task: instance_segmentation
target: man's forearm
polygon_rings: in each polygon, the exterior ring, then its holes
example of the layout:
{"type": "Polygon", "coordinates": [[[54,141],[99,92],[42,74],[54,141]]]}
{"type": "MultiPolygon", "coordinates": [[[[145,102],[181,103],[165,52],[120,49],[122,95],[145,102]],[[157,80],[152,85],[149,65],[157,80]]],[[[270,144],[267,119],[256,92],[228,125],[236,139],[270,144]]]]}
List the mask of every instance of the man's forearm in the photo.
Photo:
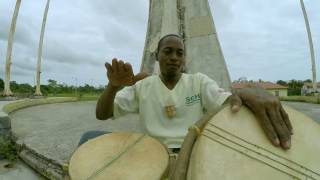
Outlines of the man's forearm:
{"type": "Polygon", "coordinates": [[[98,100],[96,107],[96,118],[100,120],[105,120],[113,116],[113,105],[116,94],[121,88],[119,87],[115,87],[108,84],[105,89],[104,91],[98,100]]]}

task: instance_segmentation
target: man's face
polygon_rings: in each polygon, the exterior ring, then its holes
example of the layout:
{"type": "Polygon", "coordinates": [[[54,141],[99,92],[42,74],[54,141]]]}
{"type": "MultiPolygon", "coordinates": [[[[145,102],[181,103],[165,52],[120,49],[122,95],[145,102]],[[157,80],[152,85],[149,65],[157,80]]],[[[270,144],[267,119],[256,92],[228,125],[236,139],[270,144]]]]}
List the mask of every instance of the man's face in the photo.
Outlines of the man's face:
{"type": "Polygon", "coordinates": [[[166,77],[168,78],[172,78],[180,74],[185,64],[185,56],[184,45],[182,39],[179,38],[174,36],[169,36],[162,40],[162,41],[159,45],[159,49],[157,58],[159,62],[161,74],[166,77]]]}

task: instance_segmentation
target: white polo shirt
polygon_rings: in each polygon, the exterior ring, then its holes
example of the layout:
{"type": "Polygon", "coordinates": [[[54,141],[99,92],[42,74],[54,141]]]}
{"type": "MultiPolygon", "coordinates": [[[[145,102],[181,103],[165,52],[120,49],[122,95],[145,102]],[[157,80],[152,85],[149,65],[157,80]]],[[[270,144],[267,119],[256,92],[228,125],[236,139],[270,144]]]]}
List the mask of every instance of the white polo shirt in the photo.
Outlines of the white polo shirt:
{"type": "Polygon", "coordinates": [[[114,118],[115,118],[128,113],[139,113],[143,125],[147,133],[169,147],[170,148],[180,148],[187,133],[187,129],[203,116],[204,112],[214,110],[220,107],[223,103],[231,94],[218,87],[217,83],[204,74],[199,73],[195,74],[183,74],[174,89],[170,90],[165,86],[158,75],[151,76],[140,81],[132,86],[124,88],[116,94],[114,105],[114,118]],[[174,117],[170,118],[166,115],[165,108],[167,106],[173,106],[176,112],[174,117]]]}

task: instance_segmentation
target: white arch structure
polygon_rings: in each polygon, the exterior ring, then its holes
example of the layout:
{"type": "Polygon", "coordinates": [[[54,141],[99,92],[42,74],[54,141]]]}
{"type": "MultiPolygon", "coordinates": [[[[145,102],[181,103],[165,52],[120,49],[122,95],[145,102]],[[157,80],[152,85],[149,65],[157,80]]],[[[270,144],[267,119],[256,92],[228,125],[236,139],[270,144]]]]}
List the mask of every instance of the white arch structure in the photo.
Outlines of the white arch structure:
{"type": "Polygon", "coordinates": [[[43,44],[43,40],[45,29],[47,16],[50,2],[50,0],[47,0],[47,2],[44,13],[42,24],[40,37],[38,51],[38,59],[37,63],[36,78],[36,85],[35,96],[42,96],[41,90],[40,87],[40,82],[41,68],[42,52],[43,44]]]}
{"type": "Polygon", "coordinates": [[[12,19],[9,35],[8,40],[7,51],[6,60],[5,71],[5,75],[4,90],[2,95],[6,97],[11,96],[13,96],[13,94],[10,88],[10,72],[12,61],[12,50],[14,38],[14,35],[16,27],[16,23],[20,7],[21,1],[22,0],[17,0],[16,3],[14,13],[12,19]]]}
{"type": "Polygon", "coordinates": [[[304,18],[306,26],[307,33],[308,37],[309,46],[310,50],[310,54],[311,60],[312,70],[313,86],[313,90],[315,93],[317,89],[317,85],[316,70],[315,57],[313,44],[311,32],[310,28],[307,14],[305,8],[303,0],[300,0],[300,2],[304,18]]]}

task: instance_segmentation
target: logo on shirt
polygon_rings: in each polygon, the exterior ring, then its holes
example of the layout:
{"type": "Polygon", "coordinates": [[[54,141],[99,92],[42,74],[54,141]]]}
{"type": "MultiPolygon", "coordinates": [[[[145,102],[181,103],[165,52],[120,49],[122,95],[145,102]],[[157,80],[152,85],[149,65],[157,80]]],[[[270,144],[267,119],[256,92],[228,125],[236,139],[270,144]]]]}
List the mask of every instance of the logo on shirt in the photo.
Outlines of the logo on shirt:
{"type": "Polygon", "coordinates": [[[196,104],[194,103],[199,103],[201,99],[201,95],[199,94],[195,94],[195,95],[188,97],[184,98],[186,99],[186,105],[190,106],[191,105],[196,104]]]}

